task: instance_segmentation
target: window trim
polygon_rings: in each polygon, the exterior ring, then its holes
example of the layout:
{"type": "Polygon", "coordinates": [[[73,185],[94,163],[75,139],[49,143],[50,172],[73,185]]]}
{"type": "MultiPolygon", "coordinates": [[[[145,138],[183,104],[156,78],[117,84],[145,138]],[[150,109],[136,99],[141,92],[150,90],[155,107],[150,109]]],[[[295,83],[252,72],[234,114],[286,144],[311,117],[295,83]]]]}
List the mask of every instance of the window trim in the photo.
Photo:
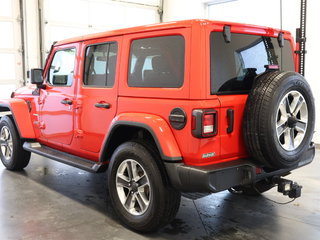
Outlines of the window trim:
{"type": "Polygon", "coordinates": [[[77,47],[73,46],[75,47],[70,47],[58,49],[55,51],[53,55],[49,65],[48,68],[46,79],[46,83],[50,86],[55,87],[72,87],[74,83],[74,73],[76,69],[76,63],[77,51],[77,47]],[[75,49],[75,54],[74,65],[73,76],[73,80],[71,84],[72,85],[57,85],[51,84],[50,80],[49,82],[50,74],[50,69],[55,56],[58,52],[64,51],[67,50],[72,50],[70,49],[75,49]]]}
{"type": "Polygon", "coordinates": [[[116,84],[117,66],[118,59],[119,53],[119,45],[118,41],[103,41],[105,42],[94,43],[86,45],[86,46],[84,50],[84,55],[83,68],[82,79],[81,84],[83,88],[92,89],[92,88],[109,89],[113,89],[116,84]],[[107,44],[113,44],[111,43],[115,43],[117,47],[117,54],[116,65],[115,78],[114,82],[112,86],[106,86],[90,85],[86,85],[84,84],[85,76],[85,71],[87,56],[86,58],[86,53],[89,47],[102,45],[107,44]]]}

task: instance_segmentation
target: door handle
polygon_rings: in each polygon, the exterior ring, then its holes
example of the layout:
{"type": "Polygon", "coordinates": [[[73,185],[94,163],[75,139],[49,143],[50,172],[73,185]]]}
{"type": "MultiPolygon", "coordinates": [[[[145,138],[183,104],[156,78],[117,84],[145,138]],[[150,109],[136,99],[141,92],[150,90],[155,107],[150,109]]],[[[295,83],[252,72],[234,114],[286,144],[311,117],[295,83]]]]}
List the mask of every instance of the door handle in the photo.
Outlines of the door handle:
{"type": "Polygon", "coordinates": [[[61,101],[61,105],[62,104],[72,105],[73,101],[68,99],[65,99],[61,101]]]}
{"type": "Polygon", "coordinates": [[[103,103],[99,102],[95,104],[95,107],[100,108],[110,109],[111,105],[108,103],[103,103]]]}
{"type": "Polygon", "coordinates": [[[227,129],[227,133],[229,133],[233,132],[234,126],[234,110],[232,109],[228,109],[227,111],[228,125],[227,129]]]}

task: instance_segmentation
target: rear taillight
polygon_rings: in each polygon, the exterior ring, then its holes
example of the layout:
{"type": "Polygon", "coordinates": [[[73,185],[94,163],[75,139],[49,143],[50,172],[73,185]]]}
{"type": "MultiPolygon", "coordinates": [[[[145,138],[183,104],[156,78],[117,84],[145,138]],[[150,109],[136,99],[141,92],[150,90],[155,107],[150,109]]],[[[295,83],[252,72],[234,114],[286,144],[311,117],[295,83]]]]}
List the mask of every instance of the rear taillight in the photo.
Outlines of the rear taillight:
{"type": "Polygon", "coordinates": [[[214,115],[212,114],[204,114],[203,117],[203,127],[202,131],[203,135],[210,134],[212,134],[214,131],[214,126],[215,124],[214,119],[214,115]]]}
{"type": "Polygon", "coordinates": [[[216,110],[212,109],[195,109],[197,110],[193,110],[192,117],[192,133],[194,137],[200,138],[211,137],[217,134],[217,114],[216,110]]]}

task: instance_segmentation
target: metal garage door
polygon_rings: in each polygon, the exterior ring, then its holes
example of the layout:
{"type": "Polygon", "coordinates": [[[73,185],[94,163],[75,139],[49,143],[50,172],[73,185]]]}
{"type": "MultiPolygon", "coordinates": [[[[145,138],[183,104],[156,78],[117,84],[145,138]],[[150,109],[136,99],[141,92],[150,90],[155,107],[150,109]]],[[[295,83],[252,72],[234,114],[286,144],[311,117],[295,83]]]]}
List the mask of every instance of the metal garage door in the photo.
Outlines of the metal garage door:
{"type": "Polygon", "coordinates": [[[43,23],[43,48],[47,54],[53,41],[55,41],[71,37],[114,29],[134,26],[155,23],[159,22],[158,6],[160,0],[128,0],[124,1],[114,0],[47,0],[43,0],[42,4],[43,14],[42,13],[43,23]]]}
{"type": "Polygon", "coordinates": [[[23,85],[23,68],[22,55],[21,32],[21,24],[20,15],[19,0],[0,0],[0,34],[1,32],[0,41],[0,98],[4,98],[9,97],[12,91],[16,88],[23,85]]]}

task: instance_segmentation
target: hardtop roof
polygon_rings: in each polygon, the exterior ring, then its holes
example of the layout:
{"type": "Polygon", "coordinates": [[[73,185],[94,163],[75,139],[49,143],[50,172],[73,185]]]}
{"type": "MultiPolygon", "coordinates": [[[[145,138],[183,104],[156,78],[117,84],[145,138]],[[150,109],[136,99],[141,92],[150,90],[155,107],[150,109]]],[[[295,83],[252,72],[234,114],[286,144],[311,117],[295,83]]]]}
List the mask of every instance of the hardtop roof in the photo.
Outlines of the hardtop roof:
{"type": "MultiPolygon", "coordinates": [[[[202,19],[193,19],[191,20],[186,20],[161,23],[146,25],[128,28],[113,30],[97,33],[86,35],[81,36],[67,39],[56,42],[54,45],[62,45],[71,43],[84,41],[101,38],[105,37],[118,36],[129,34],[147,32],[163,30],[169,29],[184,28],[192,27],[194,25],[203,25],[201,26],[210,25],[214,25],[222,27],[226,25],[232,26],[244,29],[250,29],[250,32],[254,32],[256,29],[257,33],[262,31],[271,33],[276,36],[280,31],[279,29],[272,28],[268,27],[254,25],[250,24],[246,24],[230,22],[219,21],[202,19]]],[[[287,36],[291,37],[290,32],[282,30],[287,36]]]]}

